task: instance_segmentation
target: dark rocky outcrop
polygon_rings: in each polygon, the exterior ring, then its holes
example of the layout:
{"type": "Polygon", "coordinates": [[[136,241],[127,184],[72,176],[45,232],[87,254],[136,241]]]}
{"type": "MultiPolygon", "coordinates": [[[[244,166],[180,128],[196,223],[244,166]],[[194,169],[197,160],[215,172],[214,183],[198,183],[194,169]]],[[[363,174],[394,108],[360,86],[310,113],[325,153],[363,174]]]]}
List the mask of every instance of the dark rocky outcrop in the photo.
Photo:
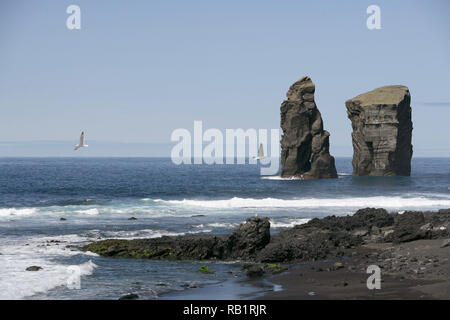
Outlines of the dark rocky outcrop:
{"type": "Polygon", "coordinates": [[[288,270],[288,268],[279,264],[271,264],[264,263],[260,264],[247,264],[243,266],[243,270],[246,271],[246,275],[251,278],[261,277],[262,276],[267,273],[272,274],[278,274],[288,270]]]}
{"type": "Polygon", "coordinates": [[[353,159],[353,176],[409,176],[411,169],[412,145],[411,146],[412,130],[411,110],[410,103],[411,99],[409,89],[404,86],[397,85],[382,87],[368,92],[346,101],[347,113],[352,123],[353,132],[352,136],[354,152],[353,159]]]}
{"type": "Polygon", "coordinates": [[[268,218],[263,218],[254,217],[247,219],[246,223],[239,225],[230,236],[227,240],[227,250],[225,250],[227,256],[232,259],[247,259],[253,257],[270,242],[270,223],[268,218]]]}
{"type": "Polygon", "coordinates": [[[136,294],[127,294],[125,295],[120,297],[118,300],[135,300],[139,299],[139,296],[136,294]]]}
{"type": "MultiPolygon", "coordinates": [[[[400,243],[423,239],[448,239],[450,235],[450,210],[442,210],[438,212],[419,212],[389,213],[383,209],[366,208],[358,210],[353,216],[331,216],[321,219],[313,219],[307,223],[282,231],[277,235],[270,237],[270,224],[267,218],[251,218],[234,230],[233,234],[217,236],[207,235],[168,237],[149,239],[123,240],[105,240],[89,244],[82,249],[94,252],[104,256],[148,259],[221,260],[236,260],[257,261],[266,263],[315,260],[342,256],[352,250],[365,244],[376,243],[400,243]]],[[[275,272],[278,270],[274,264],[263,265],[263,271],[275,272]]],[[[258,266],[250,270],[250,274],[256,275],[261,273],[258,266]]]]}
{"type": "Polygon", "coordinates": [[[323,259],[331,255],[336,256],[343,255],[346,249],[358,246],[363,244],[365,239],[370,237],[372,232],[376,232],[381,228],[393,226],[395,222],[394,214],[389,214],[385,209],[376,209],[368,208],[359,210],[352,216],[339,217],[333,216],[329,216],[322,219],[315,218],[307,223],[281,232],[277,237],[273,237],[271,243],[259,253],[258,260],[265,262],[285,262],[295,260],[302,260],[302,261],[323,259]]]}
{"type": "Polygon", "coordinates": [[[281,141],[282,152],[281,157],[282,166],[281,177],[298,177],[307,179],[326,178],[337,178],[334,158],[329,154],[329,133],[323,129],[323,123],[320,112],[317,107],[314,100],[315,86],[310,77],[304,77],[292,85],[287,93],[287,100],[282,103],[281,108],[281,127],[283,131],[283,135],[281,141]]]}
{"type": "Polygon", "coordinates": [[[400,243],[423,239],[433,239],[444,238],[449,235],[450,225],[450,213],[416,212],[408,211],[404,213],[396,215],[393,230],[384,240],[389,242],[400,243]]]}
{"type": "Polygon", "coordinates": [[[446,239],[442,242],[441,247],[441,248],[445,248],[450,246],[450,239],[446,239]]]}
{"type": "Polygon", "coordinates": [[[38,266],[29,266],[31,267],[27,267],[26,270],[27,271],[38,271],[42,270],[42,267],[38,266]]]}
{"type": "Polygon", "coordinates": [[[389,213],[383,209],[366,208],[359,210],[352,216],[339,217],[331,216],[321,219],[314,219],[305,224],[283,231],[277,236],[272,237],[271,243],[258,254],[257,259],[264,262],[284,262],[296,260],[304,261],[322,259],[332,256],[341,256],[349,249],[368,243],[400,243],[423,239],[444,239],[450,235],[450,214],[434,212],[419,212],[389,213]]]}
{"type": "Polygon", "coordinates": [[[243,224],[242,224],[230,235],[215,236],[209,235],[185,236],[174,237],[170,236],[165,236],[160,238],[127,240],[113,239],[95,242],[84,247],[83,250],[93,252],[103,256],[137,258],[147,259],[190,260],[208,260],[212,259],[225,260],[241,259],[242,260],[251,260],[255,258],[257,253],[269,243],[270,239],[270,221],[266,218],[251,217],[243,224]]]}

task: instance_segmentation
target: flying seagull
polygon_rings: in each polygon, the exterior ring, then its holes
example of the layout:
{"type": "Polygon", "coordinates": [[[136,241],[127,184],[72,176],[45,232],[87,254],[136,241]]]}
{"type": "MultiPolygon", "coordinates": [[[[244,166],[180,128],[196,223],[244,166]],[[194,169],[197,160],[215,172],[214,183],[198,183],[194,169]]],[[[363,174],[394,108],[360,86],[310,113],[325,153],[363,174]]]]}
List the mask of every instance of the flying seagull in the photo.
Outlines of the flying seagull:
{"type": "Polygon", "coordinates": [[[261,143],[258,151],[258,155],[257,157],[253,157],[254,160],[261,160],[267,157],[264,155],[263,144],[261,143]]]}
{"type": "Polygon", "coordinates": [[[79,144],[75,145],[74,151],[75,150],[77,150],[83,147],[88,147],[88,145],[84,144],[85,135],[84,130],[81,134],[79,142],[79,144]]]}

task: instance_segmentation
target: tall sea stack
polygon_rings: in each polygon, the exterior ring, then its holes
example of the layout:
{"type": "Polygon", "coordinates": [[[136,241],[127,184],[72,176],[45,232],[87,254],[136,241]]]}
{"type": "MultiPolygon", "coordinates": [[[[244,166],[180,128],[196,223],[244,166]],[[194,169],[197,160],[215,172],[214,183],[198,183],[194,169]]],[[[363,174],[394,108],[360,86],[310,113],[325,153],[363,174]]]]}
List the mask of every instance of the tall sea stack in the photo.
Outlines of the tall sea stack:
{"type": "Polygon", "coordinates": [[[281,174],[282,177],[295,177],[307,179],[337,178],[334,158],[329,154],[329,133],[323,129],[323,122],[319,111],[314,101],[315,85],[309,77],[306,76],[301,79],[292,85],[287,93],[287,100],[282,103],[281,108],[281,127],[283,131],[281,142],[282,151],[281,156],[282,169],[281,174]]]}
{"type": "Polygon", "coordinates": [[[412,130],[411,110],[410,103],[411,99],[409,89],[405,86],[396,85],[382,87],[360,95],[350,100],[346,101],[347,113],[353,128],[352,138],[354,151],[353,160],[353,176],[409,176],[411,171],[412,144],[411,146],[412,130]]]}

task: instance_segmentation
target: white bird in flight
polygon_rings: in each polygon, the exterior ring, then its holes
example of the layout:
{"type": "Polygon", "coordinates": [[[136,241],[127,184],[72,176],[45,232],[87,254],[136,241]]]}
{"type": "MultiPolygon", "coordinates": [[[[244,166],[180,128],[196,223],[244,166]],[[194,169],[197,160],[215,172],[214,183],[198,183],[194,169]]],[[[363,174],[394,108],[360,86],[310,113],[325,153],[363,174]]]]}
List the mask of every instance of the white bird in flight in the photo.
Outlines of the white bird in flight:
{"type": "Polygon", "coordinates": [[[85,135],[84,130],[81,134],[79,142],[79,144],[75,145],[74,151],[75,149],[75,151],[83,147],[88,147],[88,145],[84,144],[85,135]]]}
{"type": "Polygon", "coordinates": [[[263,144],[261,143],[258,151],[258,155],[257,157],[253,157],[254,160],[261,160],[267,157],[264,155],[263,144]]]}

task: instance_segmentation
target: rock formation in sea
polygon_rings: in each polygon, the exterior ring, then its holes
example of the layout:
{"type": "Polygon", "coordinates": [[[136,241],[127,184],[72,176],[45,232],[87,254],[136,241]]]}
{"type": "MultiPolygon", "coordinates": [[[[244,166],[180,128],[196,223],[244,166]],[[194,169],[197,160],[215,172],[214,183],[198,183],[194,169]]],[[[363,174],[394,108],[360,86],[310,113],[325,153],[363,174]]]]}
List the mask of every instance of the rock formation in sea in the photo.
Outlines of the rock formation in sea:
{"type": "Polygon", "coordinates": [[[282,177],[296,177],[308,179],[337,178],[334,158],[329,154],[329,133],[323,129],[323,123],[321,115],[314,101],[315,85],[309,77],[306,76],[301,79],[292,85],[287,93],[287,100],[282,103],[281,108],[281,127],[283,131],[281,142],[282,151],[281,156],[282,169],[281,174],[282,177]]]}
{"type": "Polygon", "coordinates": [[[409,176],[411,171],[412,146],[411,141],[413,128],[412,124],[410,103],[411,99],[409,90],[406,86],[396,85],[382,87],[360,95],[345,102],[348,116],[352,123],[353,132],[352,136],[354,152],[353,159],[353,176],[409,176]]]}

